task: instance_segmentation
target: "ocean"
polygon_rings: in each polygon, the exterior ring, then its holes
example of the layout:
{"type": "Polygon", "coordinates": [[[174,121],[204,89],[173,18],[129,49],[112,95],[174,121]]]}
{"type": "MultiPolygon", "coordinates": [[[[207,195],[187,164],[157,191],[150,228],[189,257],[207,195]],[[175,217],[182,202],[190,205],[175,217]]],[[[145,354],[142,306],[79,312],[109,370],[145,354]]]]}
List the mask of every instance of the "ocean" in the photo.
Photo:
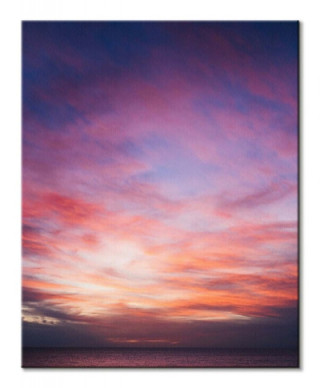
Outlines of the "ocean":
{"type": "Polygon", "coordinates": [[[276,368],[280,367],[289,368],[297,368],[299,364],[298,352],[295,350],[281,349],[220,349],[178,348],[172,349],[166,348],[154,349],[146,348],[144,349],[138,348],[48,348],[24,348],[22,354],[22,367],[36,367],[40,368],[49,367],[61,368],[88,367],[133,368],[131,367],[146,368],[256,368],[265,368],[263,367],[276,368]]]}

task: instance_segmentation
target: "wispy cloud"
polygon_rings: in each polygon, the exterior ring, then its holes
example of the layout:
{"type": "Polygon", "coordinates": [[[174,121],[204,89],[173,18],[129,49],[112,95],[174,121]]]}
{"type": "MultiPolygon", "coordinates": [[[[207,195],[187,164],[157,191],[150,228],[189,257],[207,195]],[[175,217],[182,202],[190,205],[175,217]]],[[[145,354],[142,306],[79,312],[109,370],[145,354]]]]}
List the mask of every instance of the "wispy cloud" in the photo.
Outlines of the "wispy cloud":
{"type": "Polygon", "coordinates": [[[274,343],[291,344],[296,340],[280,328],[284,321],[296,331],[297,277],[297,47],[295,23],[26,23],[23,36],[23,264],[24,338],[25,344],[76,344],[74,331],[81,333],[85,345],[110,344],[114,346],[177,346],[254,344],[252,329],[274,343]],[[276,326],[283,337],[272,333],[276,326]]]}

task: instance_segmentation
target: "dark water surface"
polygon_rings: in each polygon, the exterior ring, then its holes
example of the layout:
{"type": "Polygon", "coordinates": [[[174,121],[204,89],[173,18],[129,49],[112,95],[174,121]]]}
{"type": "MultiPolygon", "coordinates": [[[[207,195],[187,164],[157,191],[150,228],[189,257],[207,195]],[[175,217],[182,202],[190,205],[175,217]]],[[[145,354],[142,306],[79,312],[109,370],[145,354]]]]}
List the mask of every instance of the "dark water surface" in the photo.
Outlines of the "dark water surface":
{"type": "Polygon", "coordinates": [[[159,349],[139,349],[135,348],[117,349],[106,349],[97,348],[93,349],[81,348],[24,348],[23,353],[22,367],[27,367],[242,367],[246,368],[255,367],[298,367],[298,354],[296,350],[270,349],[257,350],[241,349],[168,349],[163,348],[159,349]]]}

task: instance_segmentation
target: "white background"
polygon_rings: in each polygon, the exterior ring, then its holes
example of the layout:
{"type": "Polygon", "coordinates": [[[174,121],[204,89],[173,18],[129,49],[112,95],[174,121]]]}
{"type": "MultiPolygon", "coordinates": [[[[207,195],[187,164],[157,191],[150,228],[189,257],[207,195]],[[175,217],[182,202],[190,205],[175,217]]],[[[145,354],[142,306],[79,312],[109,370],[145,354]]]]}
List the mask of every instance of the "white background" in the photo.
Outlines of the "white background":
{"type": "Polygon", "coordinates": [[[123,0],[104,1],[100,0],[21,0],[1,1],[0,46],[1,59],[0,84],[1,97],[0,158],[0,221],[0,288],[0,385],[4,387],[98,387],[102,386],[117,387],[204,387],[208,386],[237,387],[310,387],[319,386],[319,308],[320,258],[319,250],[320,234],[319,220],[320,182],[320,138],[319,133],[320,101],[319,97],[320,85],[320,21],[316,1],[293,1],[271,0],[262,2],[258,0],[210,1],[198,0],[194,2],[166,0],[159,1],[123,0]],[[148,370],[84,370],[21,370],[20,304],[21,294],[21,251],[20,247],[21,167],[21,20],[62,20],[300,20],[301,38],[300,114],[301,118],[300,136],[301,154],[300,176],[301,190],[301,249],[300,268],[301,290],[301,354],[302,364],[299,370],[148,370]]]}

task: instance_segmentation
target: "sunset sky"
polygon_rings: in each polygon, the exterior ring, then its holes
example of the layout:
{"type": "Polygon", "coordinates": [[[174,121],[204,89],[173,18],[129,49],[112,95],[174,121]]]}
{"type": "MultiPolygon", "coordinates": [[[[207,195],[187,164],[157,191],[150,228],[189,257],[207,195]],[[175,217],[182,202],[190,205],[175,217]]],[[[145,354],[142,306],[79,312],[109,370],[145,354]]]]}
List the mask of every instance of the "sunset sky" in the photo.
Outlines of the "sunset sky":
{"type": "Polygon", "coordinates": [[[297,237],[298,153],[297,87],[298,79],[298,26],[296,22],[240,23],[64,22],[23,22],[23,307],[23,345],[30,346],[194,347],[296,347],[298,339],[298,241],[297,237]]]}

